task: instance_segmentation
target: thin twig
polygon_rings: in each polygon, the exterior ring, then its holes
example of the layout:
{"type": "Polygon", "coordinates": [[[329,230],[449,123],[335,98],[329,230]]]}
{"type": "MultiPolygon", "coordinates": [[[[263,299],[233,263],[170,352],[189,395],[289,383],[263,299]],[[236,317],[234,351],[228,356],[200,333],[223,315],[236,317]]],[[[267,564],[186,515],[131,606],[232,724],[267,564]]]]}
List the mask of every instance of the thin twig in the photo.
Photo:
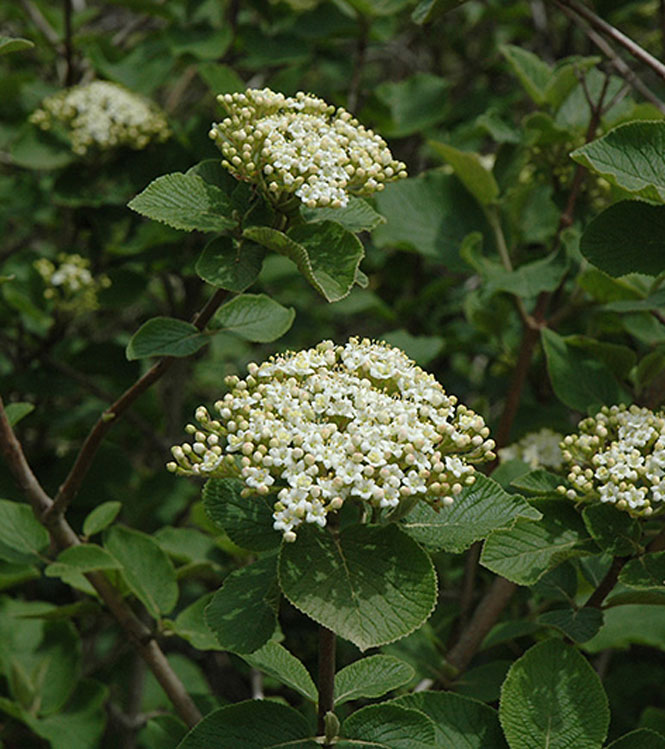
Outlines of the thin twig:
{"type": "Polygon", "coordinates": [[[563,10],[567,7],[584,19],[599,32],[626,49],[633,57],[649,67],[661,78],[665,81],[665,65],[630,38],[598,16],[587,6],[574,0],[553,0],[556,5],[563,10]]]}
{"type": "MultiPolygon", "coordinates": [[[[70,471],[55,497],[55,501],[46,514],[63,514],[69,504],[75,496],[86,474],[103,439],[112,426],[133,403],[143,393],[167,371],[175,360],[173,357],[163,357],[118,398],[110,407],[103,412],[86,438],[70,471]]],[[[219,288],[201,311],[192,319],[192,323],[200,330],[204,328],[222,302],[228,292],[219,288]]]]}
{"type": "Polygon", "coordinates": [[[574,20],[590,40],[608,59],[618,74],[645,99],[650,102],[665,114],[665,104],[642,80],[616,52],[606,39],[595,31],[586,23],[582,21],[567,7],[561,7],[562,11],[570,18],[574,20]]]}
{"type": "MultiPolygon", "coordinates": [[[[150,630],[135,614],[102,572],[90,572],[85,575],[120,625],[129,641],[134,645],[172,702],[179,716],[191,727],[201,720],[201,715],[179,678],[172,669],[150,630]]],[[[16,481],[28,500],[35,514],[47,528],[57,548],[61,550],[80,544],[80,540],[62,514],[47,513],[54,502],[45,492],[26,460],[22,447],[10,424],[0,396],[0,449],[16,481]]]]}
{"type": "Polygon", "coordinates": [[[600,609],[605,599],[616,584],[620,573],[625,564],[629,561],[630,557],[617,557],[613,558],[612,564],[606,574],[591,595],[584,605],[584,608],[595,608],[600,609]]]}
{"type": "Polygon", "coordinates": [[[29,0],[21,0],[21,5],[28,14],[35,25],[51,45],[59,51],[60,46],[60,40],[58,34],[49,23],[38,8],[29,0]]]}

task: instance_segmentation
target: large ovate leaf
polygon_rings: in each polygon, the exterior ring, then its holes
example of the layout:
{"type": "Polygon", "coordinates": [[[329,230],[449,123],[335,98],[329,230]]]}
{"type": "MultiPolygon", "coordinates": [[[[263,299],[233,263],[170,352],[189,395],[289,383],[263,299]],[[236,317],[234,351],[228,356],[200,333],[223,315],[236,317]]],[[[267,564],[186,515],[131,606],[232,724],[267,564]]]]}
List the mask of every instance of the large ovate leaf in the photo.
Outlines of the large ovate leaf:
{"type": "Polygon", "coordinates": [[[497,710],[477,700],[447,691],[419,692],[398,697],[393,703],[424,712],[435,724],[435,746],[460,749],[503,749],[507,746],[499,722],[497,710]]]}
{"type": "Polygon", "coordinates": [[[398,82],[387,81],[376,87],[376,95],[390,110],[390,119],[382,125],[381,133],[389,137],[403,137],[423,130],[439,122],[446,116],[449,106],[447,94],[449,84],[446,79],[429,73],[420,72],[398,82]]]}
{"type": "Polygon", "coordinates": [[[196,264],[196,273],[205,281],[217,287],[240,293],[252,285],[260,272],[265,254],[265,249],[252,242],[246,242],[238,243],[230,237],[220,236],[208,242],[196,264]]]}
{"type": "Polygon", "coordinates": [[[211,479],[205,485],[202,496],[205,509],[209,517],[226,532],[230,539],[240,547],[254,551],[265,551],[279,547],[281,541],[281,534],[273,529],[272,511],[262,497],[241,497],[243,485],[240,481],[232,479],[211,479]]]}
{"type": "Polygon", "coordinates": [[[429,146],[452,166],[454,173],[472,195],[483,205],[495,202],[499,195],[499,188],[492,172],[484,166],[478,154],[460,150],[448,144],[436,141],[429,141],[429,146]]]}
{"type": "Polygon", "coordinates": [[[503,685],[499,713],[502,726],[511,749],[532,749],[537,746],[552,749],[600,749],[607,734],[610,716],[607,699],[598,675],[578,651],[558,640],[548,640],[534,646],[513,664],[503,685]]]}
{"type": "Polygon", "coordinates": [[[143,324],[130,340],[126,350],[127,360],[133,360],[155,356],[164,356],[185,357],[194,353],[209,343],[210,337],[202,332],[191,323],[173,318],[157,317],[150,320],[143,324]]]}
{"type": "Polygon", "coordinates": [[[356,279],[356,273],[364,252],[362,245],[356,236],[339,224],[329,221],[323,221],[301,226],[297,226],[287,234],[264,226],[247,227],[242,235],[292,260],[309,283],[330,302],[338,301],[348,295],[356,279]]]}
{"type": "Polygon", "coordinates": [[[542,328],[541,337],[547,360],[547,366],[552,386],[557,396],[565,405],[585,413],[598,410],[601,406],[630,401],[630,396],[620,385],[607,366],[600,360],[588,354],[577,346],[567,344],[566,340],[550,329],[542,328]]]}
{"type": "Polygon", "coordinates": [[[625,585],[635,588],[642,589],[648,589],[661,587],[665,592],[665,551],[646,554],[628,562],[621,571],[619,577],[619,581],[625,585]]]}
{"type": "Polygon", "coordinates": [[[560,631],[572,641],[580,643],[588,641],[598,632],[603,622],[603,612],[595,608],[578,608],[567,607],[549,610],[538,617],[538,623],[552,627],[560,631]]]}
{"type": "Polygon", "coordinates": [[[433,721],[423,712],[393,703],[365,707],[353,713],[344,723],[342,729],[343,739],[334,745],[342,749],[351,749],[359,745],[365,749],[435,749],[435,729],[433,721]]]}
{"type": "Polygon", "coordinates": [[[477,474],[475,483],[457,496],[451,507],[445,507],[438,511],[421,502],[408,514],[403,523],[404,530],[417,541],[431,548],[456,553],[462,552],[473,543],[486,537],[494,530],[511,528],[519,517],[537,520],[541,517],[540,512],[528,504],[520,495],[506,493],[499,484],[481,474],[477,474]]]}
{"type": "Polygon", "coordinates": [[[627,602],[620,605],[612,606],[612,600],[608,597],[607,602],[611,607],[604,609],[604,624],[598,633],[590,640],[583,644],[583,649],[591,653],[597,653],[607,649],[621,649],[626,650],[633,645],[641,645],[663,651],[665,647],[665,600],[661,597],[658,605],[653,601],[649,603],[633,603],[627,602]]]}
{"type": "Polygon", "coordinates": [[[591,263],[612,276],[620,276],[632,273],[642,273],[655,276],[665,270],[665,206],[653,205],[640,201],[630,201],[626,200],[612,205],[591,221],[585,229],[580,242],[580,248],[583,254],[591,263]]]}
{"type": "Polygon", "coordinates": [[[374,655],[356,661],[342,669],[335,675],[335,682],[334,693],[336,706],[343,704],[351,700],[362,698],[377,698],[409,682],[415,675],[415,671],[410,665],[395,657],[386,655],[374,655]]]}
{"type": "Polygon", "coordinates": [[[549,66],[533,53],[523,48],[508,44],[504,44],[499,49],[517,76],[526,91],[536,104],[543,105],[546,100],[546,90],[552,76],[552,72],[549,66]]]}
{"type": "Polygon", "coordinates": [[[170,559],[155,541],[148,535],[132,529],[115,525],[106,532],[104,547],[122,564],[122,574],[129,588],[145,606],[151,615],[157,619],[163,614],[169,613],[176,605],[178,598],[178,587],[174,569],[170,559]]]}
{"type": "Polygon", "coordinates": [[[93,509],[86,517],[83,524],[83,532],[84,536],[89,537],[100,532],[110,525],[115,519],[122,508],[122,503],[115,501],[109,501],[102,503],[93,509]]]}
{"type": "Polygon", "coordinates": [[[235,226],[237,222],[233,215],[233,206],[226,194],[217,187],[208,183],[196,175],[176,172],[158,177],[128,203],[128,207],[146,217],[166,224],[174,228],[187,231],[223,232],[235,226]]]}
{"type": "Polygon", "coordinates": [[[30,507],[21,503],[0,499],[0,559],[13,563],[28,563],[39,561],[39,553],[49,544],[49,534],[35,517],[30,507]]]}
{"type": "Polygon", "coordinates": [[[82,573],[105,569],[119,569],[121,565],[110,553],[103,548],[94,544],[82,544],[63,550],[58,556],[56,561],[46,567],[45,572],[46,577],[59,577],[69,572],[73,569],[82,573]]]}
{"type": "Polygon", "coordinates": [[[278,597],[276,581],[276,557],[270,556],[254,562],[231,573],[225,580],[222,586],[212,598],[205,610],[206,622],[223,648],[240,653],[252,653],[261,647],[272,637],[276,624],[276,612],[278,597]]]}
{"type": "Polygon", "coordinates": [[[221,650],[222,648],[206,621],[204,612],[215,593],[207,593],[181,611],[173,622],[167,622],[169,630],[188,641],[191,645],[200,650],[221,650]]]}
{"type": "Polygon", "coordinates": [[[291,603],[313,619],[356,645],[362,650],[401,638],[418,628],[431,614],[436,598],[436,578],[430,558],[411,538],[394,525],[384,526],[352,525],[337,533],[315,527],[298,528],[298,537],[294,543],[282,545],[279,564],[279,580],[282,590],[291,603]]]}
{"type": "Polygon", "coordinates": [[[510,486],[531,495],[544,496],[555,493],[558,487],[563,482],[561,477],[544,469],[537,469],[519,476],[510,482],[510,486]]]}
{"type": "Polygon", "coordinates": [[[280,644],[273,641],[269,641],[259,649],[249,654],[241,654],[242,658],[250,665],[298,692],[309,700],[316,702],[318,697],[317,689],[307,669],[301,661],[280,644]]]}
{"type": "Polygon", "coordinates": [[[542,512],[542,518],[537,521],[518,519],[512,529],[494,531],[485,543],[481,557],[481,563],[494,572],[520,585],[530,585],[534,583],[548,571],[567,559],[590,552],[590,542],[581,519],[570,501],[564,500],[540,500],[534,502],[534,506],[542,512]]]}
{"type": "Polygon", "coordinates": [[[632,555],[640,551],[639,541],[642,535],[642,525],[638,519],[634,518],[624,512],[620,512],[610,504],[602,504],[598,503],[587,506],[582,513],[585,525],[589,533],[601,550],[613,556],[627,556],[632,555]]]}
{"type": "Polygon", "coordinates": [[[636,196],[658,203],[665,203],[665,121],[635,121],[618,126],[602,137],[584,145],[573,152],[570,156],[579,163],[608,180],[611,183],[636,196]]]}
{"type": "Polygon", "coordinates": [[[372,234],[375,244],[381,248],[395,248],[414,251],[458,270],[465,270],[465,265],[459,256],[459,249],[464,238],[472,232],[487,228],[487,224],[481,208],[469,193],[459,189],[459,183],[455,177],[440,170],[432,170],[415,178],[403,179],[387,185],[376,197],[377,210],[388,219],[386,223],[376,228],[372,234]]]}
{"type": "Polygon", "coordinates": [[[332,221],[340,224],[350,232],[371,231],[386,220],[382,215],[378,213],[364,200],[350,195],[347,206],[340,208],[323,207],[315,208],[309,208],[303,205],[299,209],[304,220],[309,223],[316,223],[324,221],[332,221]]]}
{"type": "Polygon", "coordinates": [[[279,338],[287,332],[291,326],[295,317],[295,310],[283,306],[265,294],[242,294],[223,305],[216,314],[213,321],[216,328],[231,332],[246,340],[254,342],[270,342],[279,338]]]}
{"type": "Polygon", "coordinates": [[[220,708],[210,713],[189,732],[177,746],[177,749],[233,749],[274,749],[291,746],[298,749],[317,749],[320,745],[308,738],[311,734],[307,720],[303,715],[292,708],[272,701],[251,700],[220,708]]]}

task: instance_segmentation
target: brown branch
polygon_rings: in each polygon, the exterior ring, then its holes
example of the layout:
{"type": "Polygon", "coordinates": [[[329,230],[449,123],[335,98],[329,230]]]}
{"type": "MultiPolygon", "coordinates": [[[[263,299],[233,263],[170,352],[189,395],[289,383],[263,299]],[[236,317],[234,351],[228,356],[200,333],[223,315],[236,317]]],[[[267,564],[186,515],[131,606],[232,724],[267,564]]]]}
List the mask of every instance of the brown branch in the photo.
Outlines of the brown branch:
{"type": "Polygon", "coordinates": [[[659,77],[665,81],[665,65],[630,38],[595,14],[590,8],[576,0],[552,0],[562,10],[569,8],[576,14],[584,19],[599,32],[624,48],[635,58],[652,69],[659,77]]]}
{"type": "Polygon", "coordinates": [[[611,566],[597,587],[585,603],[583,608],[596,608],[600,609],[605,599],[617,583],[618,577],[622,569],[631,557],[614,557],[611,566]]]}
{"type": "Polygon", "coordinates": [[[319,633],[318,689],[317,734],[323,735],[325,731],[325,717],[327,713],[332,711],[334,707],[334,686],[336,639],[335,633],[324,626],[320,624],[319,633]]]}
{"type": "Polygon", "coordinates": [[[446,661],[454,670],[456,676],[464,671],[477,651],[484,638],[499,618],[518,586],[502,577],[497,577],[478,605],[468,625],[453,648],[446,654],[446,661]]]}
{"type": "MultiPolygon", "coordinates": [[[[51,507],[46,511],[45,516],[63,513],[78,491],[85,476],[104,437],[118,419],[134,402],[142,394],[168,370],[175,360],[173,357],[163,357],[118,398],[110,407],[103,412],[86,438],[70,471],[60,488],[51,507]]],[[[227,294],[226,290],[218,289],[201,311],[193,317],[192,323],[201,331],[209,321],[227,294]]]]}
{"type": "MultiPolygon", "coordinates": [[[[87,578],[145,661],[172,702],[179,716],[191,727],[201,720],[201,715],[179,678],[171,668],[163,652],[149,629],[136,615],[102,572],[86,573],[87,578]]],[[[48,512],[54,502],[44,491],[25,458],[22,447],[10,424],[0,396],[0,449],[17,483],[28,500],[35,514],[46,526],[56,546],[61,550],[80,544],[80,540],[62,514],[48,512]]]]}

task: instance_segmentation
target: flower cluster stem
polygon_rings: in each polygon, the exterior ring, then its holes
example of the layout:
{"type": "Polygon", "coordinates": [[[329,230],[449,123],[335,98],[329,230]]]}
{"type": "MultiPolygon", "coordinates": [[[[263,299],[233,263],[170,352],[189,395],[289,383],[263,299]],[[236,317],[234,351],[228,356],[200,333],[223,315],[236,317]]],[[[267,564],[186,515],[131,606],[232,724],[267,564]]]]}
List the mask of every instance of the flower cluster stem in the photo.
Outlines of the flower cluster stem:
{"type": "Polygon", "coordinates": [[[334,684],[335,668],[336,636],[333,631],[321,625],[319,629],[318,687],[318,701],[317,734],[323,735],[325,731],[325,717],[327,713],[332,711],[334,706],[334,684]]]}

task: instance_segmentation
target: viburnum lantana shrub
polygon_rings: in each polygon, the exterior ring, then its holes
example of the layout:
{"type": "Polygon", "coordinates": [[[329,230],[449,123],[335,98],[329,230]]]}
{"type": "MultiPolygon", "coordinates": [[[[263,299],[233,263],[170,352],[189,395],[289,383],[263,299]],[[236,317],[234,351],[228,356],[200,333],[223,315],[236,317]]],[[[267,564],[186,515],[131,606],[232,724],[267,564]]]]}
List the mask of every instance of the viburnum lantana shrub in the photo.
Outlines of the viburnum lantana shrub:
{"type": "Polygon", "coordinates": [[[231,392],[215,404],[216,419],[203,406],[195,411],[198,424],[187,427],[196,441],[171,448],[177,463],[168,463],[169,470],[184,475],[241,478],[246,487],[242,494],[276,495],[273,517],[275,529],[282,532],[285,541],[296,541],[296,530],[303,522],[326,526],[328,513],[339,511],[347,500],[366,505],[374,522],[382,510],[396,510],[402,501],[411,507],[419,498],[437,509],[451,505],[465,486],[472,486],[475,480],[474,463],[492,460],[494,443],[482,418],[447,394],[433,376],[427,374],[399,350],[381,343],[352,339],[342,347],[325,340],[315,348],[276,357],[260,365],[250,363],[248,378],[227,377],[231,392]]]}
{"type": "Polygon", "coordinates": [[[30,1],[0,8],[2,33],[25,27],[25,38],[0,37],[0,379],[0,450],[13,476],[0,474],[0,745],[73,749],[136,745],[142,749],[263,749],[267,746],[514,749],[541,747],[663,749],[665,713],[658,691],[643,688],[662,679],[665,575],[665,335],[664,331],[665,129],[653,3],[597,4],[561,0],[532,14],[495,2],[375,2],[187,3],[97,3],[30,1]],[[612,65],[578,44],[586,33],[594,42],[611,29],[612,65]],[[637,53],[638,78],[616,57],[637,53]],[[643,37],[644,51],[607,23],[643,37]],[[168,450],[193,411],[183,442],[168,450]]]}

